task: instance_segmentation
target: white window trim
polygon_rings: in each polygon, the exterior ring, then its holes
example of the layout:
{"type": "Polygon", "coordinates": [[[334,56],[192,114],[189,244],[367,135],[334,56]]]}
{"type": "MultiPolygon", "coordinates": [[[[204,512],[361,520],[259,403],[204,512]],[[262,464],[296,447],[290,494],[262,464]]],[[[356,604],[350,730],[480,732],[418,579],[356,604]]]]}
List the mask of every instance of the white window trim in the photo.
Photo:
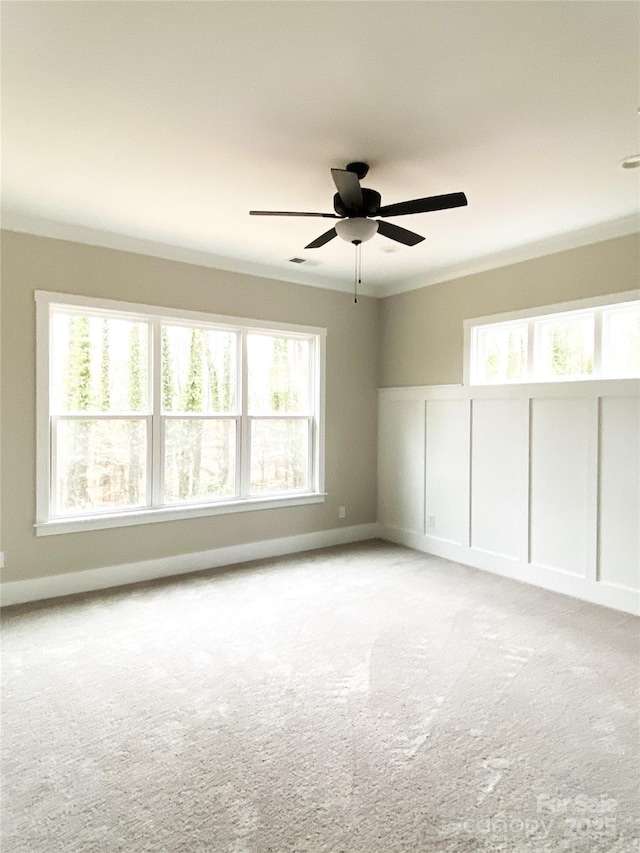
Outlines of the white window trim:
{"type": "MultiPolygon", "coordinates": [[[[321,503],[325,501],[325,420],[326,328],[226,316],[186,310],[37,290],[34,294],[36,309],[36,520],[34,527],[38,536],[102,529],[266,509],[272,509],[321,503]],[[315,336],[317,344],[314,348],[314,410],[317,414],[312,455],[315,481],[309,491],[263,496],[248,496],[248,488],[240,492],[245,496],[227,500],[136,508],[77,516],[51,517],[51,469],[52,457],[50,431],[50,312],[53,307],[75,307],[98,312],[113,311],[133,317],[199,324],[245,330],[315,336]]],[[[155,409],[151,416],[153,467],[156,475],[153,479],[156,490],[161,462],[161,432],[163,420],[155,409]]],[[[251,416],[242,417],[242,451],[238,445],[237,452],[247,452],[251,416]]],[[[246,375],[238,378],[239,387],[246,393],[247,360],[244,356],[241,363],[246,375]]],[[[160,337],[155,335],[154,361],[160,357],[160,337]]],[[[150,371],[150,382],[159,382],[160,371],[150,371]]],[[[155,387],[153,397],[157,404],[159,388],[155,387]]],[[[240,335],[240,340],[246,340],[246,335],[240,335]]]]}
{"type": "MultiPolygon", "coordinates": [[[[463,357],[463,385],[476,387],[521,384],[540,384],[541,380],[533,375],[534,363],[534,325],[536,320],[546,317],[571,312],[586,311],[620,305],[637,301],[640,297],[640,290],[633,290],[599,296],[516,311],[467,319],[463,322],[464,334],[463,357]],[[472,383],[473,330],[476,327],[528,320],[528,343],[527,376],[525,380],[512,380],[501,383],[472,383]]],[[[551,382],[576,382],[601,380],[606,378],[599,375],[602,333],[602,312],[596,311],[595,328],[594,375],[585,377],[561,377],[545,380],[551,382]]]]}

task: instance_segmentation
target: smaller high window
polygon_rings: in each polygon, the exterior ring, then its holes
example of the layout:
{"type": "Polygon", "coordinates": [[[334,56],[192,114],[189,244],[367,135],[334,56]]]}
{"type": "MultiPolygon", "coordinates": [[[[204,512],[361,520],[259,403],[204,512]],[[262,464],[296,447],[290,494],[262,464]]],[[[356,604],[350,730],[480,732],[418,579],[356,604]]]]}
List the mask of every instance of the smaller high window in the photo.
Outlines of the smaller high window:
{"type": "Polygon", "coordinates": [[[603,372],[608,375],[623,377],[634,377],[640,374],[640,303],[633,303],[609,309],[603,315],[603,358],[602,362],[603,372]]]}
{"type": "Polygon", "coordinates": [[[640,377],[640,299],[629,300],[589,307],[577,307],[570,310],[557,310],[562,306],[514,315],[465,321],[468,384],[479,385],[640,377]]]}
{"type": "Polygon", "coordinates": [[[594,375],[594,347],[595,318],[593,312],[569,312],[548,319],[534,321],[534,377],[541,381],[552,381],[556,379],[586,378],[594,375]]]}
{"type": "Polygon", "coordinates": [[[527,323],[505,323],[503,324],[482,326],[477,328],[475,344],[477,348],[477,362],[479,379],[484,383],[524,382],[526,378],[527,356],[527,323]]]}

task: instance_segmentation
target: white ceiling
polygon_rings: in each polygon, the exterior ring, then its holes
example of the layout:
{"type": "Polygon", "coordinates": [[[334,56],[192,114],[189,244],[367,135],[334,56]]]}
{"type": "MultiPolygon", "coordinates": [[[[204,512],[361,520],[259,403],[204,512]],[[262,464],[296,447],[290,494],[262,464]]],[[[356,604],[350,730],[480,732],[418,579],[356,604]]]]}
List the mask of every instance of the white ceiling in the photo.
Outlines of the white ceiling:
{"type": "Polygon", "coordinates": [[[371,169],[363,184],[381,192],[384,204],[436,194],[465,191],[469,207],[392,219],[394,223],[422,233],[427,239],[416,247],[403,247],[378,235],[363,247],[363,276],[368,292],[380,295],[563,248],[638,230],[639,172],[619,168],[621,158],[639,152],[639,5],[631,2],[351,2],[316,0],[309,2],[4,2],[2,12],[3,226],[10,228],[77,239],[339,289],[351,288],[354,247],[338,239],[315,251],[303,247],[332,224],[322,219],[248,217],[249,209],[332,211],[333,185],[329,170],[353,160],[367,160],[371,169]],[[291,256],[308,258],[313,266],[290,264],[291,256]]]}

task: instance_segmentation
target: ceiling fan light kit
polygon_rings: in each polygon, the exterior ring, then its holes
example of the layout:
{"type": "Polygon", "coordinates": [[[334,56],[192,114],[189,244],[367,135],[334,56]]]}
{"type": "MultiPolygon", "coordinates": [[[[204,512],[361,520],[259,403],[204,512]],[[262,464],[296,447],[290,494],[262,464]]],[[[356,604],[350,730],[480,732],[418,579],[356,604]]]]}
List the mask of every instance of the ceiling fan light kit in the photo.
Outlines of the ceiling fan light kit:
{"type": "MultiPolygon", "coordinates": [[[[362,162],[352,162],[344,169],[331,168],[332,177],[337,190],[333,198],[334,214],[329,213],[251,210],[249,215],[290,216],[319,217],[337,219],[336,225],[319,236],[304,248],[311,249],[319,248],[338,236],[345,241],[353,243],[358,251],[361,244],[370,240],[377,232],[396,242],[409,246],[417,245],[425,239],[421,235],[380,219],[372,219],[378,216],[383,218],[429,212],[464,206],[468,203],[465,194],[461,192],[415,199],[381,207],[381,194],[374,190],[361,187],[360,182],[368,173],[369,165],[362,162]]],[[[359,252],[356,261],[356,283],[360,278],[359,252]]]]}
{"type": "Polygon", "coordinates": [[[378,231],[378,221],[362,217],[353,217],[340,220],[336,224],[335,229],[339,237],[345,241],[357,244],[365,242],[371,239],[378,231]]]}

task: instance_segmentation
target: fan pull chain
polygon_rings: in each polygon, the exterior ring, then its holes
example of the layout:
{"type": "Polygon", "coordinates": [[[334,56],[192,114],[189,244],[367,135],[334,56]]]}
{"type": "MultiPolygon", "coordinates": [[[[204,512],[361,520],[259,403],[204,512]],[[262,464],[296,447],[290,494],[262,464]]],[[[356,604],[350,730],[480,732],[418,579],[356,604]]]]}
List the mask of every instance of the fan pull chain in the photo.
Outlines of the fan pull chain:
{"type": "Polygon", "coordinates": [[[354,303],[357,304],[358,300],[358,285],[361,285],[362,281],[361,272],[361,241],[353,241],[356,247],[355,260],[354,287],[354,303]]]}

